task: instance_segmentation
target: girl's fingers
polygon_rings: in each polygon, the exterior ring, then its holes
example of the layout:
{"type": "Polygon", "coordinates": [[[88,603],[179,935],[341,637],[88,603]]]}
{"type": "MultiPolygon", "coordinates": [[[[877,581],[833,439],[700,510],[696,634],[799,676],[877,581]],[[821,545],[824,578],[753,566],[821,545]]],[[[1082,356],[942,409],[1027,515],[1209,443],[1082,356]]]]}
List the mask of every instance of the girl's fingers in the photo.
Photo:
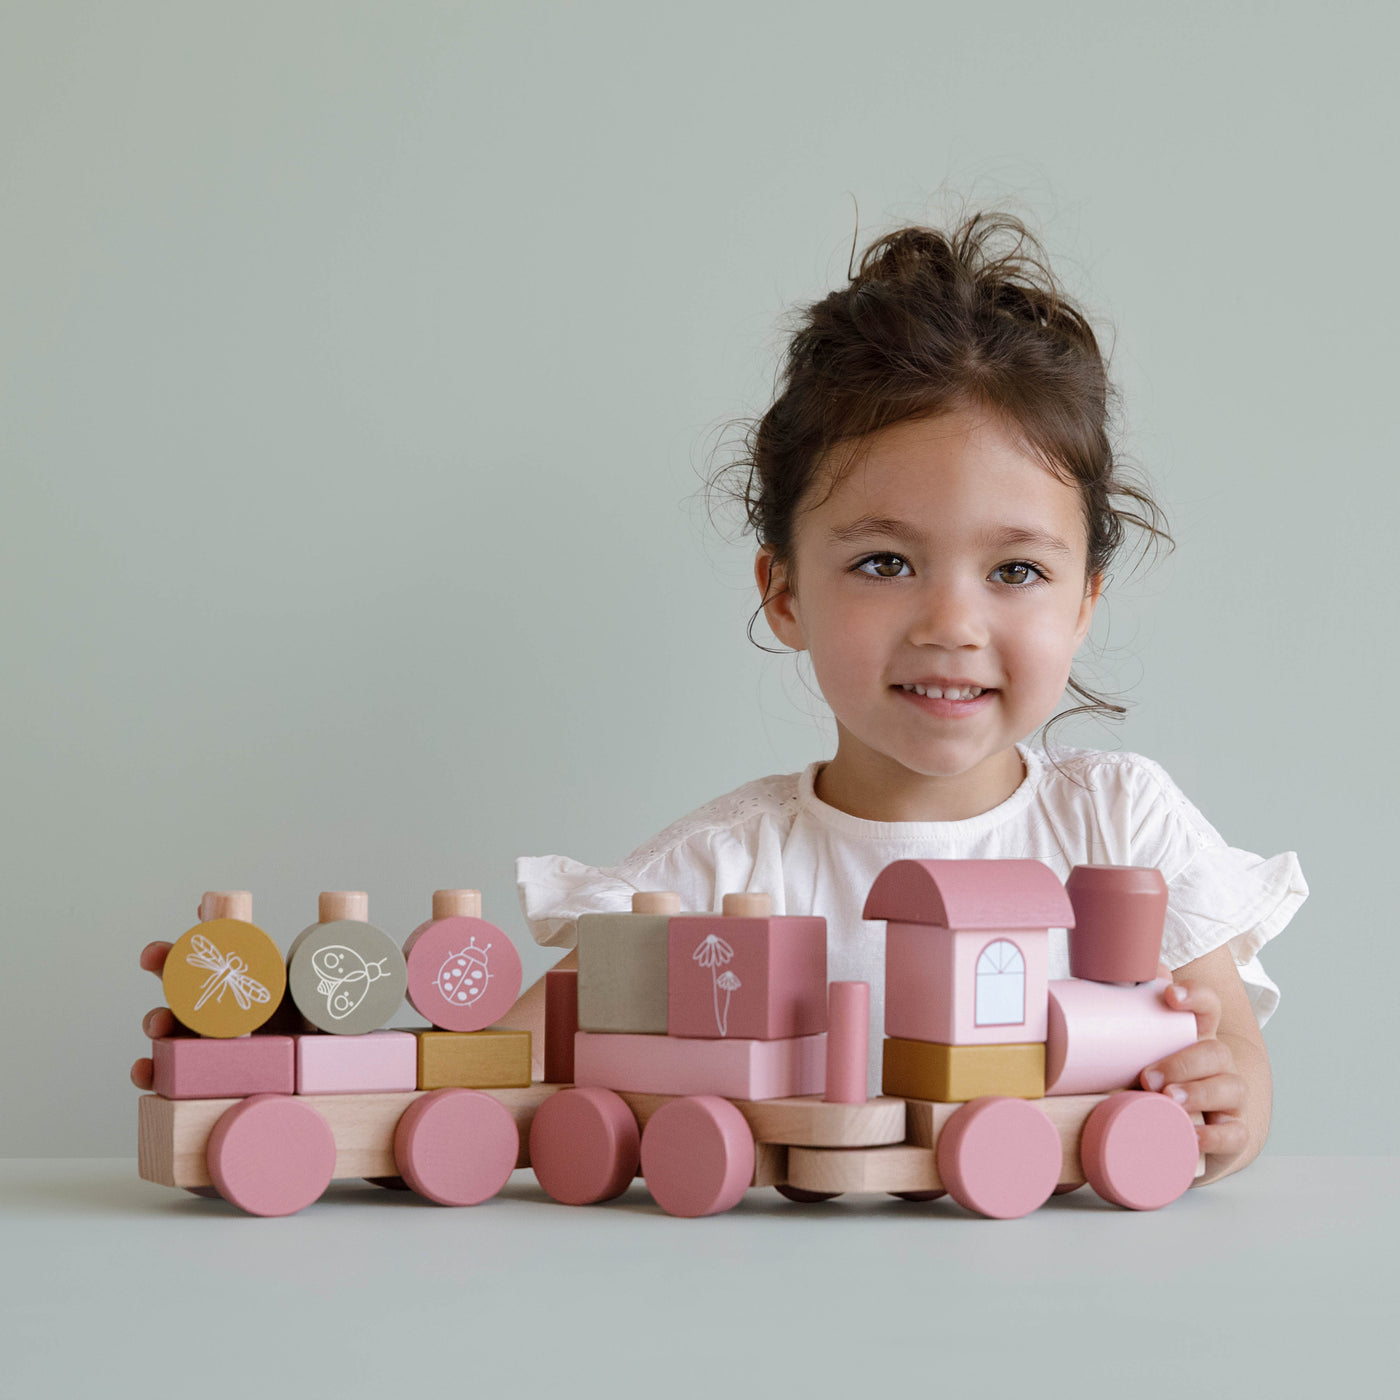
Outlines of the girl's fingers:
{"type": "Polygon", "coordinates": [[[158,975],[162,973],[166,958],[172,946],[171,942],[163,941],[150,942],[141,952],[139,962],[142,969],[158,975]]]}
{"type": "Polygon", "coordinates": [[[1197,1041],[1184,1049],[1144,1069],[1140,1077],[1141,1086],[1151,1091],[1159,1091],[1169,1085],[1186,1085],[1193,1081],[1236,1070],[1234,1060],[1229,1048],[1217,1039],[1197,1041]]]}
{"type": "Polygon", "coordinates": [[[1164,989],[1163,998],[1166,1005],[1172,1009],[1192,1012],[1196,1015],[1198,1040],[1206,1040],[1215,1037],[1221,1018],[1221,1005],[1219,997],[1214,989],[1203,983],[1186,981],[1174,984],[1164,989]]]}
{"type": "Polygon", "coordinates": [[[1213,1076],[1180,1083],[1169,1082],[1162,1092],[1179,1104],[1188,1112],[1214,1113],[1218,1112],[1233,1113],[1242,1110],[1245,1096],[1245,1081],[1236,1073],[1220,1073],[1213,1076]]]}
{"type": "Polygon", "coordinates": [[[1237,1156],[1248,1147],[1248,1131],[1243,1121],[1232,1115],[1221,1113],[1206,1114],[1206,1125],[1196,1127],[1201,1151],[1208,1155],[1237,1156]]]}
{"type": "Polygon", "coordinates": [[[175,1018],[167,1007],[162,1006],[154,1008],[145,1015],[142,1024],[142,1032],[148,1039],[158,1039],[172,1035],[176,1028],[175,1018]]]}
{"type": "Polygon", "coordinates": [[[144,1091],[150,1091],[153,1087],[153,1061],[148,1057],[138,1058],[132,1065],[130,1072],[130,1079],[134,1086],[144,1091]]]}

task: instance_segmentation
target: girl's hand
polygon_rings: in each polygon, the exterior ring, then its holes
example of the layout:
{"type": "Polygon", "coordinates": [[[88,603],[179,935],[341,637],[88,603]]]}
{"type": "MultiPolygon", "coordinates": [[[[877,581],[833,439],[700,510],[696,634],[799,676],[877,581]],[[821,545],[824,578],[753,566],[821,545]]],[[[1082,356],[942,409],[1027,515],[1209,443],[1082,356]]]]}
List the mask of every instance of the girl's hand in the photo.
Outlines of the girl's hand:
{"type": "Polygon", "coordinates": [[[1242,1117],[1248,1087],[1237,1067],[1231,1047],[1216,1037],[1221,1021],[1221,999],[1214,989],[1203,982],[1181,981],[1163,990],[1163,1002],[1173,1010],[1191,1011],[1196,1015],[1198,1039],[1194,1044],[1143,1070],[1140,1081],[1145,1089],[1162,1092],[1190,1112],[1201,1112],[1206,1123],[1196,1129],[1201,1148],[1205,1154],[1234,1157],[1246,1150],[1249,1134],[1242,1117]]]}
{"type": "MultiPolygon", "coordinates": [[[[171,1035],[176,1029],[176,1019],[166,1006],[158,1006],[147,1013],[142,1022],[142,1034],[151,1040],[171,1035]]],[[[157,941],[147,945],[140,954],[139,964],[142,969],[161,976],[166,958],[172,946],[171,942],[157,941]]],[[[153,1060],[143,1056],[133,1063],[130,1072],[131,1081],[139,1089],[150,1091],[153,1086],[153,1060]]]]}
{"type": "Polygon", "coordinates": [[[1173,972],[1174,984],[1163,990],[1163,1001],[1170,1009],[1190,1011],[1196,1015],[1198,1038],[1194,1044],[1145,1068],[1139,1077],[1143,1089],[1166,1093],[1190,1112],[1201,1112],[1205,1122],[1196,1129],[1201,1149],[1207,1155],[1206,1174],[1195,1182],[1199,1186],[1244,1167],[1257,1156],[1267,1137],[1271,1113],[1272,1084],[1267,1052],[1245,988],[1228,946],[1223,946],[1173,972]]]}

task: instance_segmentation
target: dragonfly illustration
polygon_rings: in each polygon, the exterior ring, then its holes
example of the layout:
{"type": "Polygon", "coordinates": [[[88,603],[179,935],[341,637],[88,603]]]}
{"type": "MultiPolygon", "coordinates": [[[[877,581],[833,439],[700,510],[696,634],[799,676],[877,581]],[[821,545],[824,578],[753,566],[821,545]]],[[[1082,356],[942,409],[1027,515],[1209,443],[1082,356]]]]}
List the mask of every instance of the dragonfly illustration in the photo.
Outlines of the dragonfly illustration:
{"type": "Polygon", "coordinates": [[[223,954],[209,938],[203,935],[195,935],[190,942],[194,952],[187,954],[187,962],[194,967],[209,970],[211,974],[201,986],[202,993],[193,1010],[199,1011],[211,998],[221,1003],[225,990],[231,990],[242,1010],[249,1010],[254,1002],[267,1003],[272,995],[265,986],[247,973],[247,965],[238,954],[223,954]]]}

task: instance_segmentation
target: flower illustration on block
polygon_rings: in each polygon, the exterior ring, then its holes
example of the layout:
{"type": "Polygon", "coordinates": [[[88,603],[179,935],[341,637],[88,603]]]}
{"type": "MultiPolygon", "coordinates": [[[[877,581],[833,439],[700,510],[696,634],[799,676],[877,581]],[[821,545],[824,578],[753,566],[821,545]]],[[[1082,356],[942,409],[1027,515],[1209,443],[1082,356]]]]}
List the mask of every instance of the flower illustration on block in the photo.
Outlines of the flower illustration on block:
{"type": "Polygon", "coordinates": [[[721,1036],[727,1035],[727,1020],[729,1001],[732,992],[741,986],[740,980],[732,971],[720,973],[718,969],[731,960],[734,954],[733,947],[713,933],[705,937],[693,952],[692,957],[703,967],[709,968],[712,973],[716,1025],[721,1036]],[[722,988],[726,993],[722,1011],[720,1005],[719,992],[722,988]]]}
{"type": "Polygon", "coordinates": [[[715,980],[717,1018],[721,1036],[727,1035],[727,1018],[729,1006],[729,1000],[733,990],[739,989],[742,983],[735,973],[731,971],[725,971],[715,980]],[[724,988],[726,994],[722,1013],[718,1006],[717,991],[724,988]]]}

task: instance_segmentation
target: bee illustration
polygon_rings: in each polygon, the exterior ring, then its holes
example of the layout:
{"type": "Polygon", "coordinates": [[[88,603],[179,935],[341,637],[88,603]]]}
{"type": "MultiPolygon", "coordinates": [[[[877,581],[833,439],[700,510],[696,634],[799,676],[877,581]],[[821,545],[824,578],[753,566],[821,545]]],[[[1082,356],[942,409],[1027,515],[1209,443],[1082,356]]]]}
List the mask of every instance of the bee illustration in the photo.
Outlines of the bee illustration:
{"type": "Polygon", "coordinates": [[[475,1004],[484,993],[491,976],[488,968],[487,953],[492,945],[478,948],[473,935],[468,946],[459,952],[449,954],[439,970],[435,982],[438,991],[450,1005],[465,1006],[475,1004]]]}
{"type": "Polygon", "coordinates": [[[210,970],[211,975],[201,986],[201,995],[194,1008],[197,1012],[212,998],[221,1003],[224,992],[231,989],[240,1007],[248,1011],[254,1002],[261,1004],[270,1001],[270,992],[262,983],[248,975],[246,962],[236,954],[224,955],[208,937],[198,934],[191,938],[192,953],[187,954],[187,963],[197,968],[210,970]]]}
{"type": "Polygon", "coordinates": [[[318,977],[317,993],[327,996],[327,1013],[335,1020],[343,1019],[360,1005],[374,981],[392,975],[383,968],[384,959],[368,962],[354,949],[341,945],[329,945],[318,950],[312,958],[312,967],[318,977]]]}

